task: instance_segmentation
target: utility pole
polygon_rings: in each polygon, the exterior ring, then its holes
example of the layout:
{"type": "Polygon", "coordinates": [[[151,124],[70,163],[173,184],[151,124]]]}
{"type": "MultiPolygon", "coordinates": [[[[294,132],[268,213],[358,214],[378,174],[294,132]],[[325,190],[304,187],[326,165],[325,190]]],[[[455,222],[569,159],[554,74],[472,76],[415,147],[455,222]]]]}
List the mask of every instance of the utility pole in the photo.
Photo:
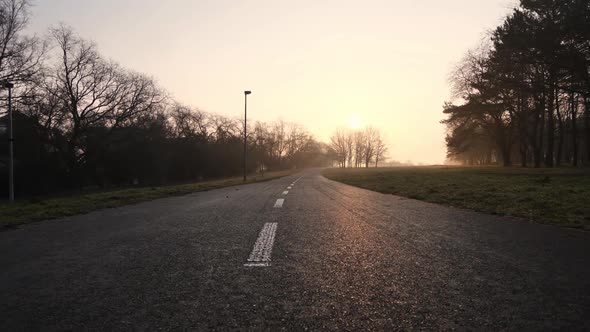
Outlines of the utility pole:
{"type": "Polygon", "coordinates": [[[247,96],[252,93],[250,92],[252,91],[244,91],[245,102],[244,107],[244,141],[243,162],[243,181],[245,182],[247,178],[247,96]]]}
{"type": "Polygon", "coordinates": [[[14,202],[14,153],[13,146],[14,142],[13,133],[13,125],[12,102],[12,89],[14,86],[14,84],[7,81],[1,81],[0,86],[3,88],[8,89],[8,129],[9,151],[9,202],[12,203],[14,202]]]}

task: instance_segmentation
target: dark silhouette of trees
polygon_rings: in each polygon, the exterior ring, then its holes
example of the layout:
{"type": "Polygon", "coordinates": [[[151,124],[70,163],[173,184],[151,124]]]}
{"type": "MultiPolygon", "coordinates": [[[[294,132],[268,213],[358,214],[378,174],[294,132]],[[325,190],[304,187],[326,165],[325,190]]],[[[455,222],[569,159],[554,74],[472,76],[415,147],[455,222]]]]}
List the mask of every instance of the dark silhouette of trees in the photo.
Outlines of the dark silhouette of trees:
{"type": "MultiPolygon", "coordinates": [[[[148,76],[132,71],[104,58],[93,43],[80,37],[70,28],[64,25],[51,29],[47,40],[20,35],[28,20],[29,1],[24,0],[0,0],[0,79],[6,79],[16,83],[14,107],[16,190],[18,195],[40,194],[72,189],[134,185],[154,185],[183,182],[240,175],[242,171],[243,137],[243,121],[205,112],[176,102],[148,76]]],[[[272,123],[258,122],[248,128],[248,172],[331,165],[332,161],[330,146],[319,142],[301,126],[283,121],[272,123]]],[[[7,142],[5,129],[7,122],[6,116],[0,112],[0,185],[5,191],[7,142]]]]}
{"type": "Polygon", "coordinates": [[[349,153],[347,142],[347,137],[349,134],[343,130],[339,129],[330,137],[330,146],[333,152],[334,159],[337,163],[339,167],[344,168],[346,167],[346,163],[348,159],[349,153]]]}
{"type": "Polygon", "coordinates": [[[30,2],[26,0],[0,0],[0,80],[13,82],[17,87],[19,96],[28,95],[26,88],[31,87],[30,83],[36,79],[40,73],[41,69],[41,64],[47,48],[44,41],[34,36],[33,37],[23,36],[22,33],[28,23],[30,2]]]}
{"type": "Polygon", "coordinates": [[[517,162],[524,166],[532,164],[536,167],[561,165],[565,163],[577,166],[580,161],[590,162],[590,113],[588,101],[590,94],[590,2],[586,0],[522,0],[519,6],[491,34],[488,45],[468,53],[451,77],[455,97],[464,101],[460,104],[445,103],[444,112],[448,117],[443,122],[448,128],[447,142],[448,158],[468,164],[502,163],[505,167],[517,162]],[[585,118],[582,126],[581,119],[583,113],[585,118]]]}
{"type": "Polygon", "coordinates": [[[330,137],[329,154],[332,161],[342,168],[349,167],[364,167],[368,168],[371,163],[375,161],[375,167],[378,167],[378,163],[386,160],[386,156],[388,149],[380,131],[372,127],[366,127],[365,129],[356,131],[350,130],[339,129],[330,137]]]}
{"type": "Polygon", "coordinates": [[[109,137],[115,130],[131,125],[140,118],[142,113],[150,112],[161,106],[166,97],[149,77],[122,69],[118,64],[106,60],[101,57],[93,44],[76,36],[70,28],[63,26],[50,30],[57,49],[54,63],[40,84],[40,93],[47,96],[44,107],[48,107],[59,120],[55,123],[66,143],[53,146],[61,152],[66,162],[66,171],[72,184],[81,184],[79,172],[86,172],[83,167],[90,164],[109,148],[104,142],[110,142],[109,137]]]}
{"type": "Polygon", "coordinates": [[[380,132],[378,130],[376,138],[375,139],[375,156],[374,154],[375,160],[375,167],[378,167],[380,161],[383,162],[387,160],[388,147],[383,138],[380,132]]]}

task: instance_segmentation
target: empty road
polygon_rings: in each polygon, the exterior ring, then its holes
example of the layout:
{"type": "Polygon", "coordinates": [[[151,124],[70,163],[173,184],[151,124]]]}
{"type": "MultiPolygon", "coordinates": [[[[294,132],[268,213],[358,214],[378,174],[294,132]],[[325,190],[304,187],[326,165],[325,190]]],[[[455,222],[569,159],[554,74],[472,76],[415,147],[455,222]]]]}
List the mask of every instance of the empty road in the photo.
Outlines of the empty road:
{"type": "Polygon", "coordinates": [[[590,330],[590,234],[465,211],[359,189],[322,178],[317,168],[278,180],[197,193],[24,226],[18,229],[0,232],[0,331],[43,330],[278,330],[445,330],[450,329],[501,330],[590,330]]]}

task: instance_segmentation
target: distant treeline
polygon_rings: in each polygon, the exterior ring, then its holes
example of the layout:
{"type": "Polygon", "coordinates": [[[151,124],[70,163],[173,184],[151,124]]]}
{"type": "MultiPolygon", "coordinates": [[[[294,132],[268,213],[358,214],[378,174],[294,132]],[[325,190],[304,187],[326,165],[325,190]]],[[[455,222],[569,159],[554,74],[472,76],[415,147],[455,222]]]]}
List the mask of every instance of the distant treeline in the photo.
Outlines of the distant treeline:
{"type": "Polygon", "coordinates": [[[502,164],[506,166],[514,164],[552,167],[567,164],[576,166],[582,163],[590,164],[590,0],[521,0],[520,4],[491,34],[490,38],[480,47],[469,52],[454,72],[451,79],[455,97],[463,100],[460,104],[446,103],[443,112],[449,116],[443,123],[449,128],[446,140],[449,159],[467,164],[502,164]]]}
{"type": "Polygon", "coordinates": [[[367,168],[373,166],[378,167],[380,162],[385,162],[387,158],[388,147],[380,130],[374,128],[369,126],[361,130],[350,130],[338,129],[330,138],[329,152],[328,154],[338,167],[344,168],[349,167],[363,167],[367,168]]]}
{"type": "MultiPolygon", "coordinates": [[[[102,56],[93,43],[81,38],[65,25],[50,30],[48,38],[28,37],[21,34],[29,18],[29,2],[25,0],[0,0],[0,79],[14,83],[15,186],[17,194],[39,194],[86,187],[100,187],[136,184],[151,185],[239,175],[242,171],[243,139],[243,121],[203,112],[177,103],[148,76],[126,69],[102,56]]],[[[331,163],[327,145],[318,142],[304,129],[297,125],[280,121],[270,124],[258,122],[248,126],[248,172],[327,165],[331,163]]],[[[6,191],[8,155],[7,138],[7,92],[1,92],[0,185],[2,192],[6,191]]]]}

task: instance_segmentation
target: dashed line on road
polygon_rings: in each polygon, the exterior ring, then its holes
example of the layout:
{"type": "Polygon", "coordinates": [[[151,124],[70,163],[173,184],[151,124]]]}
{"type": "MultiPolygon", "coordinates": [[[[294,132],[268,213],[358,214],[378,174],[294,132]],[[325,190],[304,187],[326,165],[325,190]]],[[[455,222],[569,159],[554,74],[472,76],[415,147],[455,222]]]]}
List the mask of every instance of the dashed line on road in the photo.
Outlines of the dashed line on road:
{"type": "Polygon", "coordinates": [[[244,266],[247,267],[266,267],[270,266],[270,263],[268,262],[254,262],[250,263],[245,263],[244,266]]]}
{"type": "Polygon", "coordinates": [[[277,227],[277,222],[271,223],[265,223],[260,233],[252,251],[248,259],[248,263],[244,264],[244,266],[251,267],[263,267],[270,266],[272,250],[274,243],[275,236],[277,227]]]}
{"type": "MultiPolygon", "coordinates": [[[[278,223],[275,222],[271,223],[266,223],[260,233],[252,251],[248,259],[248,262],[243,265],[247,267],[265,267],[270,266],[272,249],[273,248],[275,235],[278,223]]],[[[282,194],[284,196],[288,194],[298,180],[304,176],[302,176],[292,182],[282,194]]],[[[285,200],[284,198],[278,198],[274,204],[274,208],[282,208],[285,200]]]]}
{"type": "Polygon", "coordinates": [[[278,198],[274,205],[274,208],[282,208],[283,204],[285,199],[280,198],[279,200],[278,198]]]}

